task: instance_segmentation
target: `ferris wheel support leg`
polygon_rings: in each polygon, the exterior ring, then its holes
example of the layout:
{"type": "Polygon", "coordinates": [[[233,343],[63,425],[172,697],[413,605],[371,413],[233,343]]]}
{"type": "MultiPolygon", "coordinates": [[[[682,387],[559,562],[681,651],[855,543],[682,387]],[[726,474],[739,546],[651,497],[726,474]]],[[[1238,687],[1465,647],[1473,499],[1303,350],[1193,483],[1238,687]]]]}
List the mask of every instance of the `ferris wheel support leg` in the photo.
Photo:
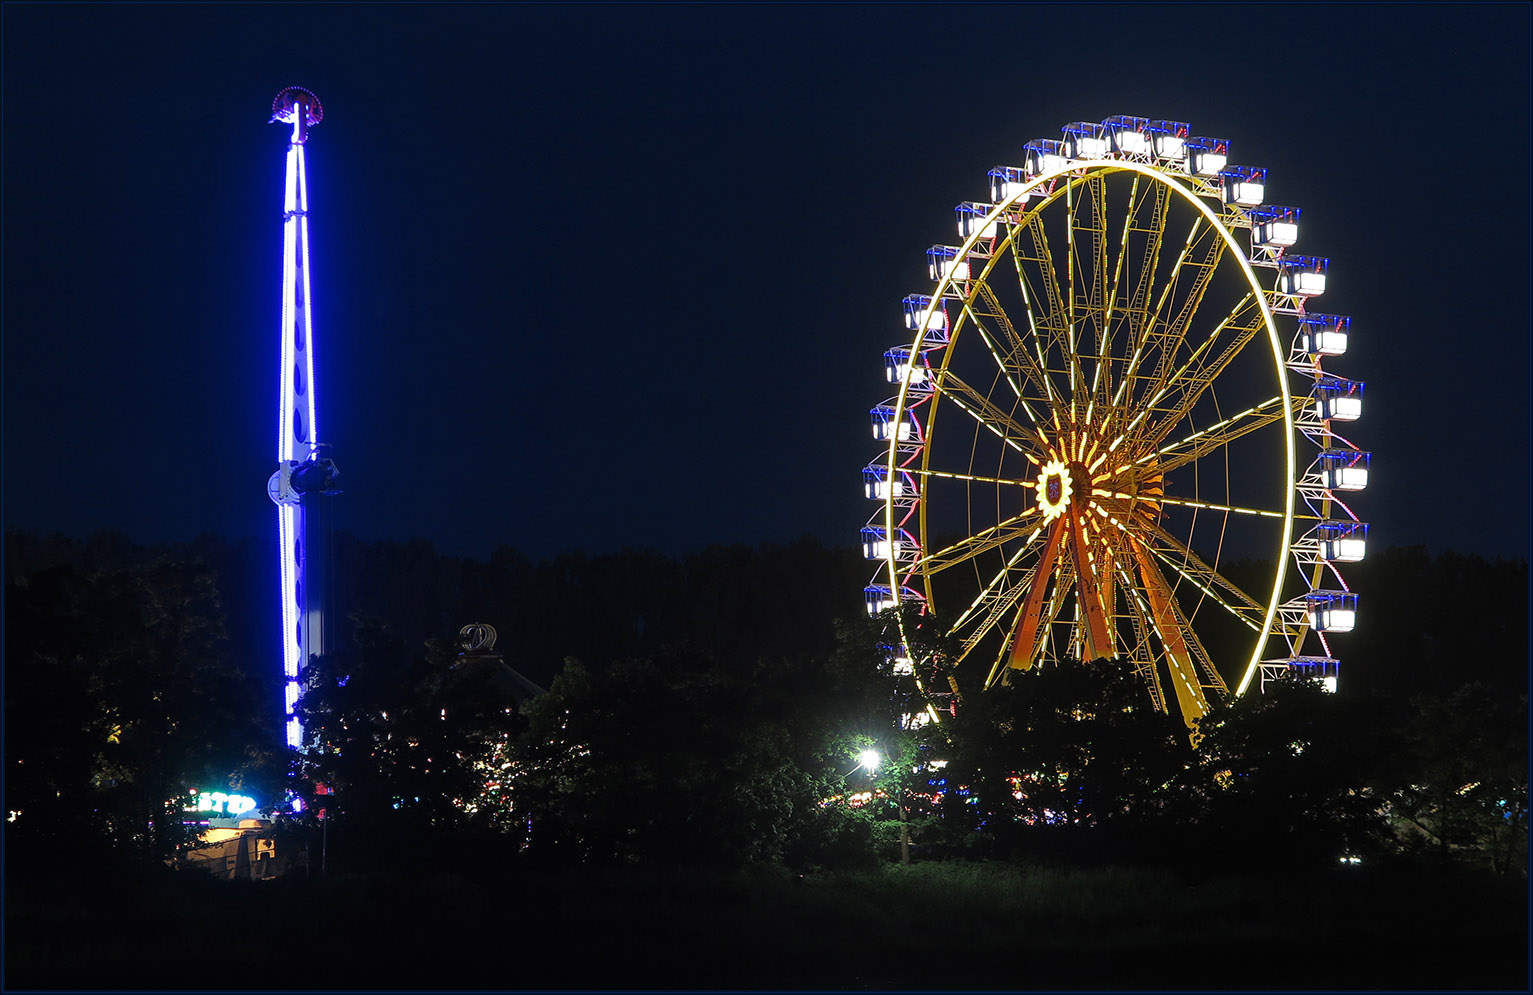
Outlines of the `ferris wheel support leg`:
{"type": "Polygon", "coordinates": [[[1113,643],[1108,629],[1107,612],[1104,607],[1104,586],[1111,583],[1111,570],[1103,570],[1093,562],[1090,548],[1078,515],[1072,512],[1069,516],[1069,538],[1078,586],[1078,600],[1085,625],[1082,630],[1082,645],[1081,654],[1083,662],[1112,657],[1114,653],[1113,643]]]}
{"type": "Polygon", "coordinates": [[[1172,683],[1183,719],[1190,730],[1196,731],[1197,721],[1210,710],[1200,685],[1195,665],[1172,606],[1172,596],[1161,573],[1152,561],[1148,552],[1141,544],[1134,542],[1133,548],[1152,614],[1152,620],[1165,650],[1172,683]]]}
{"type": "Polygon", "coordinates": [[[1012,646],[1009,666],[1015,669],[1028,670],[1034,665],[1040,637],[1040,618],[1047,587],[1047,578],[1052,575],[1054,564],[1058,556],[1064,533],[1064,520],[1058,517],[1052,525],[1046,545],[1035,569],[1033,582],[1029,589],[1020,617],[1018,630],[1012,646]]]}

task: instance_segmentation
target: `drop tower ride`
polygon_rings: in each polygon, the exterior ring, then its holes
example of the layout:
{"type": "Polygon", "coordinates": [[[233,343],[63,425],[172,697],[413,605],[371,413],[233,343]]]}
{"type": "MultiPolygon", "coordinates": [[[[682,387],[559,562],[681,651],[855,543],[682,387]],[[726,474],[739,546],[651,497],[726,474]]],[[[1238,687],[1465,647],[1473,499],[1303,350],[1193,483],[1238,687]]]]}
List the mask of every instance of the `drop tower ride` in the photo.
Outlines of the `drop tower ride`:
{"type": "Polygon", "coordinates": [[[302,685],[302,672],[312,656],[324,652],[323,507],[324,498],[339,492],[339,474],[334,461],[323,455],[317,426],[314,372],[314,343],[310,292],[305,151],[309,131],[323,116],[319,100],[308,90],[297,86],[285,88],[274,100],[270,122],[290,125],[283,214],[283,257],[276,470],[268,480],[267,493],[277,506],[277,529],[280,564],[281,643],[284,680],[285,737],[288,748],[301,751],[306,745],[297,705],[302,685]]]}

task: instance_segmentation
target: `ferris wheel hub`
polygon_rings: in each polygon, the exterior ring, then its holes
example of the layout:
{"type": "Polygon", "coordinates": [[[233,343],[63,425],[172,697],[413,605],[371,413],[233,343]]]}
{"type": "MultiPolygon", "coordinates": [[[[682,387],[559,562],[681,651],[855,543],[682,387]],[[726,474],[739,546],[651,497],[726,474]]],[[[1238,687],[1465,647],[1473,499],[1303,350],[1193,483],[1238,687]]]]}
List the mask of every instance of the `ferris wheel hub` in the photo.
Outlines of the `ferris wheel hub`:
{"type": "Polygon", "coordinates": [[[1074,491],[1071,470],[1060,461],[1051,460],[1043,466],[1035,483],[1038,505],[1045,521],[1051,522],[1065,512],[1069,505],[1074,491]]]}

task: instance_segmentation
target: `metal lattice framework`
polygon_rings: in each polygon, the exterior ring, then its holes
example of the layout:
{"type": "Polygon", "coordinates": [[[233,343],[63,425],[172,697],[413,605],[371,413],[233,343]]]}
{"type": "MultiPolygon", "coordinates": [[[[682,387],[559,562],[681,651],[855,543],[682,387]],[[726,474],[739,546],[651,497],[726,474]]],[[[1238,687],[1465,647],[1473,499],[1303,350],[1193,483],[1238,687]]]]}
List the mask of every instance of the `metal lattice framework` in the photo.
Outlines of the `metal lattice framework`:
{"type": "Polygon", "coordinates": [[[934,290],[903,300],[907,341],[885,352],[885,371],[896,394],[870,411],[873,435],[886,449],[863,469],[865,492],[878,506],[862,533],[865,554],[880,565],[865,595],[872,615],[912,602],[936,614],[955,649],[948,659],[920,661],[910,652],[903,612],[891,612],[890,655],[916,672],[934,718],[957,698],[952,666],[984,666],[987,687],[1033,668],[1073,659],[1118,658],[1142,677],[1157,708],[1175,707],[1191,728],[1217,698],[1278,677],[1311,676],[1334,688],[1337,665],[1326,636],[1351,628],[1357,604],[1337,565],[1362,558],[1367,528],[1336,495],[1365,487],[1369,457],[1334,430],[1360,414],[1363,384],[1326,374],[1321,361],[1344,353],[1350,320],[1306,310],[1325,287],[1328,260],[1289,254],[1297,239],[1300,209],[1265,205],[1266,169],[1228,165],[1226,140],[1191,137],[1187,124],[1123,116],[1065,126],[1061,139],[1027,143],[1022,164],[991,169],[989,200],[956,206],[959,246],[935,245],[927,253],[934,290]]]}

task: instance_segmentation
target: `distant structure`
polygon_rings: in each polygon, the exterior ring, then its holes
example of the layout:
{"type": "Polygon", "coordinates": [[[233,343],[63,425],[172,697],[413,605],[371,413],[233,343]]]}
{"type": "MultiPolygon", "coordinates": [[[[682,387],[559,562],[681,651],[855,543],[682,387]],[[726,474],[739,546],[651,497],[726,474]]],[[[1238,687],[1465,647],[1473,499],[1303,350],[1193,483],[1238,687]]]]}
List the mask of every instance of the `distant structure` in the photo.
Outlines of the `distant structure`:
{"type": "Polygon", "coordinates": [[[339,493],[338,471],[333,460],[322,456],[317,427],[314,370],[314,345],[310,297],[305,145],[310,129],[322,120],[322,107],[314,93],[296,86],[283,89],[273,101],[271,122],[290,125],[283,214],[284,231],[276,469],[267,482],[268,495],[277,506],[280,567],[281,641],[283,655],[285,735],[289,749],[304,749],[304,730],[295,710],[301,693],[301,675],[311,656],[324,652],[323,582],[323,525],[319,515],[324,496],[339,493]]]}
{"type": "Polygon", "coordinates": [[[486,623],[472,623],[461,628],[458,640],[460,652],[452,668],[452,677],[458,680],[482,681],[504,699],[514,700],[518,705],[547,692],[505,662],[503,656],[494,649],[498,636],[494,627],[486,623]]]}

